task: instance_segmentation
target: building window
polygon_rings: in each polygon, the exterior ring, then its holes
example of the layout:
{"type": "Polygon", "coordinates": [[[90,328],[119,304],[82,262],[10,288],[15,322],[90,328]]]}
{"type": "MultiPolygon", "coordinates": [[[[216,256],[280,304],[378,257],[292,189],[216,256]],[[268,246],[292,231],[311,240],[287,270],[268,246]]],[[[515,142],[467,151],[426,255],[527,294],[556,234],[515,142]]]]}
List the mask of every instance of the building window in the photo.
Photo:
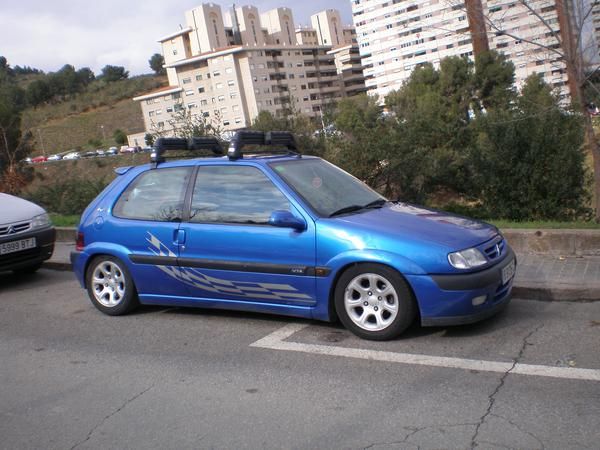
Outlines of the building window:
{"type": "Polygon", "coordinates": [[[166,110],[167,113],[172,113],[173,111],[173,107],[167,107],[166,110]]]}
{"type": "Polygon", "coordinates": [[[187,78],[182,79],[182,83],[184,84],[188,84],[191,83],[191,77],[187,77],[187,78]]]}
{"type": "Polygon", "coordinates": [[[223,95],[219,95],[221,96],[218,96],[218,101],[221,102],[225,100],[225,97],[223,95]]]}
{"type": "Polygon", "coordinates": [[[231,67],[229,67],[225,69],[225,73],[230,74],[234,71],[233,70],[231,67]]]}
{"type": "Polygon", "coordinates": [[[218,89],[222,89],[223,87],[223,83],[216,83],[215,87],[218,89]]]}
{"type": "Polygon", "coordinates": [[[148,117],[153,117],[155,113],[153,112],[155,111],[149,111],[148,115],[150,116],[148,117]]]}
{"type": "Polygon", "coordinates": [[[199,74],[195,76],[196,80],[196,81],[200,81],[202,80],[202,76],[203,75],[199,74]]]}
{"type": "Polygon", "coordinates": [[[231,92],[230,94],[230,98],[233,99],[237,98],[237,92],[231,92]]]}
{"type": "Polygon", "coordinates": [[[213,76],[215,77],[220,76],[221,72],[220,74],[220,71],[216,70],[217,71],[213,71],[213,76]]]}
{"type": "Polygon", "coordinates": [[[227,85],[231,87],[236,85],[235,84],[234,80],[228,80],[227,84],[229,84],[227,85]]]}
{"type": "Polygon", "coordinates": [[[228,126],[230,125],[230,121],[228,120],[224,120],[223,123],[224,126],[228,126]]]}
{"type": "Polygon", "coordinates": [[[205,88],[203,87],[199,87],[198,90],[199,93],[203,93],[205,92],[205,88]]]}
{"type": "Polygon", "coordinates": [[[242,122],[241,118],[240,117],[236,117],[234,120],[236,124],[238,124],[242,122]]]}
{"type": "Polygon", "coordinates": [[[185,92],[186,96],[190,96],[194,94],[194,91],[192,90],[188,90],[185,92]]]}

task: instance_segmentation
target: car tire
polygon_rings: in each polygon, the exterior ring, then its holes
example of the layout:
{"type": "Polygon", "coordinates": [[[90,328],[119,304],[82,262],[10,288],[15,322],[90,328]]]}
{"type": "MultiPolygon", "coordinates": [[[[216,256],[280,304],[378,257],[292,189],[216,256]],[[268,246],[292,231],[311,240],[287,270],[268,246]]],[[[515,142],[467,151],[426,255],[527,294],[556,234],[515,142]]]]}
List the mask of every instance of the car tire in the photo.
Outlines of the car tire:
{"type": "Polygon", "coordinates": [[[33,274],[39,270],[43,264],[39,263],[34,265],[33,265],[14,270],[13,272],[17,275],[28,275],[33,274]]]}
{"type": "Polygon", "coordinates": [[[381,341],[393,339],[398,336],[410,326],[416,317],[417,308],[413,293],[404,278],[395,270],[387,266],[371,263],[365,263],[356,265],[346,270],[340,277],[335,287],[334,300],[336,312],[343,325],[354,334],[364,339],[381,341]]]}
{"type": "Polygon", "coordinates": [[[103,255],[94,258],[89,265],[86,274],[86,284],[89,297],[96,308],[102,312],[109,315],[124,315],[134,310],[139,304],[137,293],[135,286],[127,268],[123,262],[117,258],[107,255],[103,255]]]}

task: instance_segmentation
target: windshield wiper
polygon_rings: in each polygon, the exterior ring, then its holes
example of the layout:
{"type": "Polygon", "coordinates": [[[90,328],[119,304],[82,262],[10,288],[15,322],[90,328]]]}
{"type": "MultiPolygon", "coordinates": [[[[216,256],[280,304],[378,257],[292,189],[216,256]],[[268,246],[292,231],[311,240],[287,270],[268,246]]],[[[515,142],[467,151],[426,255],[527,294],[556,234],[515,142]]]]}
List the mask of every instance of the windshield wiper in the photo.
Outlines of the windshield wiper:
{"type": "Polygon", "coordinates": [[[386,205],[387,201],[386,199],[378,199],[369,203],[362,208],[368,209],[373,208],[381,208],[385,203],[386,205]]]}
{"type": "Polygon", "coordinates": [[[333,217],[339,215],[353,212],[365,209],[380,208],[388,201],[384,199],[378,199],[365,205],[353,205],[347,206],[336,211],[330,214],[329,217],[333,217]]]}

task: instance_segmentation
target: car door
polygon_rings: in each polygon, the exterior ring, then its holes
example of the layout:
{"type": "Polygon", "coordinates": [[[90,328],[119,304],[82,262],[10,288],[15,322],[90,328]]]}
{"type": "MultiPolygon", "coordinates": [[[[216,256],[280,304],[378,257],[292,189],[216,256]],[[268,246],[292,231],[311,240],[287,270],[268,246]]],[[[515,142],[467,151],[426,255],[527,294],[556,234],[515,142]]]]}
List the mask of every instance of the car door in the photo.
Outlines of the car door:
{"type": "Polygon", "coordinates": [[[152,297],[179,296],[188,296],[185,284],[181,281],[177,259],[179,255],[179,231],[186,191],[193,171],[193,167],[172,167],[151,169],[139,175],[121,194],[112,211],[113,218],[107,226],[111,228],[108,232],[120,244],[130,250],[128,267],[134,280],[139,295],[146,301],[151,301],[152,297]]]}
{"type": "Polygon", "coordinates": [[[181,248],[179,264],[191,295],[198,299],[217,299],[231,301],[273,303],[289,305],[309,306],[315,304],[315,231],[314,222],[291,201],[259,167],[237,163],[225,165],[202,165],[198,169],[192,194],[189,220],[180,225],[186,241],[181,248]],[[303,230],[269,225],[268,221],[273,211],[288,211],[307,225],[303,230]]]}

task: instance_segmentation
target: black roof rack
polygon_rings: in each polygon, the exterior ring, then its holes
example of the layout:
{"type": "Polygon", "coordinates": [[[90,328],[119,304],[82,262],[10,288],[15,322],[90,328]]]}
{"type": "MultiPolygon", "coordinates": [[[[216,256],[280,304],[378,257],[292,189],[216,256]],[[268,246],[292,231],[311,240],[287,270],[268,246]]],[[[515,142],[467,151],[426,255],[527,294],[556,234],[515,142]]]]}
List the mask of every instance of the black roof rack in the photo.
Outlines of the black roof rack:
{"type": "Polygon", "coordinates": [[[209,150],[213,153],[207,155],[206,153],[197,155],[198,156],[219,156],[224,154],[223,148],[215,136],[203,136],[201,137],[193,137],[189,139],[183,138],[158,138],[155,142],[151,156],[151,162],[157,164],[165,161],[166,157],[163,155],[168,151],[175,150],[182,151],[199,152],[203,150],[209,150]]]}
{"type": "Polygon", "coordinates": [[[268,132],[243,130],[236,132],[230,143],[227,155],[232,160],[243,158],[242,149],[247,146],[261,146],[278,147],[278,149],[264,149],[252,150],[252,154],[261,153],[281,153],[283,148],[285,153],[300,157],[296,144],[294,136],[291,132],[285,131],[270,131],[268,132]]]}

